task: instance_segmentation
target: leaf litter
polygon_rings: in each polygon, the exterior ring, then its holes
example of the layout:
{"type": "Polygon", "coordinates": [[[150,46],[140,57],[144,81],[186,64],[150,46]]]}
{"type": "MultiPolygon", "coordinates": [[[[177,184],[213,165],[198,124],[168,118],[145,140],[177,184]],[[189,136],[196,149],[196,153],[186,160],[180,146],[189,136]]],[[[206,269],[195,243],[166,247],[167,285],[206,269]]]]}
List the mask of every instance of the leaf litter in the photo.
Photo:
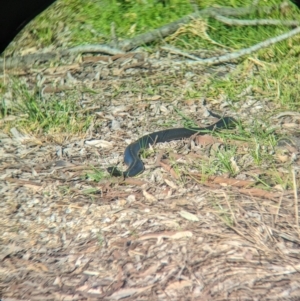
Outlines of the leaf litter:
{"type": "MultiPolygon", "coordinates": [[[[79,64],[48,69],[37,67],[19,75],[30,90],[34,88],[36,76],[40,77],[44,101],[58,101],[75,92],[74,101],[81,101],[84,112],[94,116],[94,121],[84,134],[53,133],[28,135],[15,125],[11,133],[1,132],[0,192],[1,196],[0,223],[1,233],[0,297],[4,300],[218,300],[290,300],[300,295],[299,228],[297,217],[298,203],[294,202],[298,187],[280,190],[259,188],[254,178],[247,175],[258,170],[249,164],[248,173],[240,171],[239,160],[234,159],[236,178],[225,173],[207,174],[195,169],[195,162],[211,158],[210,148],[220,149],[226,142],[209,134],[197,137],[195,141],[177,141],[153,146],[149,153],[142,154],[147,169],[140,177],[125,180],[110,178],[105,172],[106,167],[120,163],[126,146],[146,133],[169,127],[179,127],[183,124],[173,107],[178,108],[201,125],[212,123],[215,119],[205,116],[205,109],[199,100],[186,101],[186,95],[191,87],[203,84],[213,71],[224,75],[236,66],[207,68],[189,67],[189,81],[185,77],[186,71],[171,65],[167,57],[150,57],[146,59],[146,68],[141,68],[133,56],[121,58],[90,57],[79,64]],[[155,152],[161,151],[159,163],[155,162],[155,152]],[[60,89],[43,89],[43,87],[56,86],[60,89]],[[96,170],[104,173],[96,178],[96,170]],[[64,90],[64,86],[73,88],[64,90]]],[[[218,108],[227,115],[249,122],[249,106],[254,118],[260,119],[262,106],[271,111],[272,102],[254,101],[249,94],[249,103],[242,106],[238,113],[220,107],[222,99],[212,101],[213,109],[218,108]]],[[[287,175],[283,163],[290,158],[292,153],[300,153],[296,135],[295,142],[282,144],[282,153],[279,157],[278,171],[287,175]]],[[[283,125],[299,122],[291,114],[279,116],[283,131],[293,127],[283,125]]],[[[232,139],[237,148],[248,148],[247,142],[237,143],[232,139]]],[[[294,168],[299,168],[299,160],[295,154],[294,168]]],[[[299,176],[295,173],[295,183],[299,183],[299,176]]]]}

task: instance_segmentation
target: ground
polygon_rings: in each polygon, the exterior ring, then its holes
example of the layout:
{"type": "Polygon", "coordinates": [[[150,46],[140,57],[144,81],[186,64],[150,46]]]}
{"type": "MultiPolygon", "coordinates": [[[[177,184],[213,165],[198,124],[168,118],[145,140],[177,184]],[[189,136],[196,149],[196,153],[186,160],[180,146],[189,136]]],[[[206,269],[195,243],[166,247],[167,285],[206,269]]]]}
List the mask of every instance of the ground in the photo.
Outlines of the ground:
{"type": "MultiPolygon", "coordinates": [[[[112,56],[101,54],[64,57],[59,60],[4,71],[1,77],[0,164],[0,297],[2,301],[37,300],[226,300],[300,300],[299,199],[300,140],[299,131],[300,120],[298,94],[299,79],[298,36],[284,44],[268,49],[260,54],[214,66],[194,64],[186,57],[156,48],[138,48],[134,52],[112,56]],[[157,144],[140,153],[146,170],[136,177],[124,179],[110,176],[106,169],[115,165],[124,170],[123,153],[129,144],[145,134],[164,129],[195,125],[203,127],[217,121],[208,111],[235,118],[237,122],[233,128],[210,132],[184,140],[157,144]]],[[[221,55],[233,49],[202,49],[188,52],[203,58],[221,55]]]]}
{"type": "MultiPolygon", "coordinates": [[[[156,154],[160,148],[161,167],[153,152],[143,159],[146,163],[146,170],[141,176],[124,181],[110,177],[105,171],[106,167],[122,161],[123,148],[143,134],[161,129],[167,121],[180,126],[180,116],[174,113],[175,107],[185,114],[207,124],[214,122],[214,118],[209,117],[200,100],[183,98],[184,91],[194,84],[201,85],[214,73],[223,78],[235,70],[235,65],[206,68],[178,68],[163,58],[148,58],[145,68],[134,68],[119,72],[127,59],[120,58],[113,63],[87,63],[67,65],[63,68],[42,70],[45,102],[52,94],[63,98],[70,92],[82,104],[82,110],[97,117],[84,136],[51,134],[33,137],[14,130],[12,135],[2,134],[1,145],[1,230],[1,288],[3,300],[249,300],[297,300],[299,293],[299,230],[295,213],[295,197],[292,190],[248,188],[251,172],[259,174],[257,170],[240,171],[244,178],[233,177],[235,184],[228,185],[229,174],[222,174],[221,183],[199,178],[199,168],[194,166],[210,158],[209,150],[198,141],[171,142],[155,146],[156,154]],[[47,90],[48,83],[52,83],[54,75],[66,84],[47,90]],[[141,92],[154,83],[157,87],[154,96],[141,92]],[[78,84],[97,92],[79,95],[78,84]],[[126,89],[134,83],[139,89],[126,89]]],[[[236,108],[220,107],[220,99],[209,108],[239,119],[246,124],[248,112],[259,118],[262,101],[236,108]]],[[[24,75],[28,86],[41,70],[24,75]]],[[[272,110],[273,104],[264,103],[264,110],[272,110]]]]}

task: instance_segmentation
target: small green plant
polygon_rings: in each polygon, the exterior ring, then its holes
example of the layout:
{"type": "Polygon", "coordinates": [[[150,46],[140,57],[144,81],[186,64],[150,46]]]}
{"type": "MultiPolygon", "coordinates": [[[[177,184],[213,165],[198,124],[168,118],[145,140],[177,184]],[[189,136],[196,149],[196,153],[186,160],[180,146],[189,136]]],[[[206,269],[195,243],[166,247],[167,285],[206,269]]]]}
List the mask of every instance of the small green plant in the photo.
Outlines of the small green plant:
{"type": "Polygon", "coordinates": [[[216,152],[216,158],[215,162],[222,173],[229,173],[230,175],[234,175],[236,174],[236,170],[234,169],[232,161],[234,157],[236,154],[236,148],[232,147],[228,150],[229,149],[224,150],[220,150],[216,152]]]}
{"type": "Polygon", "coordinates": [[[154,152],[153,149],[149,148],[142,148],[139,155],[140,155],[140,157],[144,159],[149,157],[149,156],[153,155],[154,152]]]}
{"type": "Polygon", "coordinates": [[[104,242],[104,238],[103,234],[99,231],[99,233],[97,235],[98,242],[99,246],[102,246],[104,242]]]}
{"type": "Polygon", "coordinates": [[[93,168],[93,172],[89,172],[85,174],[85,178],[86,178],[92,181],[97,182],[98,182],[104,178],[105,178],[105,174],[104,171],[96,169],[97,168],[93,168]]]}
{"type": "Polygon", "coordinates": [[[1,101],[0,110],[0,117],[3,118],[7,117],[9,110],[9,108],[8,108],[6,103],[4,99],[2,97],[1,101]]]}
{"type": "Polygon", "coordinates": [[[68,186],[59,186],[58,189],[60,191],[62,195],[70,195],[71,192],[71,188],[68,186]]]}
{"type": "Polygon", "coordinates": [[[211,200],[211,203],[216,212],[215,213],[225,224],[231,227],[234,226],[234,219],[231,214],[229,209],[228,208],[224,208],[224,206],[218,202],[218,199],[215,199],[211,200]]]}

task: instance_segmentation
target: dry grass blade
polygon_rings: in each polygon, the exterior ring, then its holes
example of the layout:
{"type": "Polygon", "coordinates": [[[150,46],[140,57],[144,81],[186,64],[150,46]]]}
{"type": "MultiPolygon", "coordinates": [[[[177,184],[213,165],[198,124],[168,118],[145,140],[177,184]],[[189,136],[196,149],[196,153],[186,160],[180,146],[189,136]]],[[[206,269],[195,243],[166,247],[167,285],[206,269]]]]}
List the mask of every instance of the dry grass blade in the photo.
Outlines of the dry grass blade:
{"type": "Polygon", "coordinates": [[[293,183],[294,198],[295,206],[294,204],[295,208],[295,214],[296,224],[298,228],[299,226],[299,221],[298,214],[299,216],[298,209],[299,211],[298,206],[298,194],[296,178],[295,170],[293,167],[292,171],[293,183]]]}

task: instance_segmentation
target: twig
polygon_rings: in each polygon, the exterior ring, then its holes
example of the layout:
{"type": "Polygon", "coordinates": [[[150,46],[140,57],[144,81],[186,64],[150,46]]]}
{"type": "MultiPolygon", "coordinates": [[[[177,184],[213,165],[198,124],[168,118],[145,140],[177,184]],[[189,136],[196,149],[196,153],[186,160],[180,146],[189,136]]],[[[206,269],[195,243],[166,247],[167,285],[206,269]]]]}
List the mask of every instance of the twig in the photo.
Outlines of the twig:
{"type": "Polygon", "coordinates": [[[69,56],[73,54],[74,55],[81,53],[103,53],[113,55],[122,54],[126,53],[119,49],[113,47],[109,45],[85,45],[81,46],[78,46],[68,49],[60,51],[56,51],[43,53],[35,53],[22,56],[12,57],[6,57],[4,65],[4,59],[0,59],[0,71],[2,71],[6,68],[7,69],[12,69],[17,67],[19,68],[32,65],[38,61],[43,62],[52,60],[56,58],[59,59],[59,58],[69,56]]]}
{"type": "Polygon", "coordinates": [[[186,57],[196,61],[200,61],[201,59],[198,57],[185,52],[173,46],[167,45],[163,46],[160,47],[160,48],[167,51],[171,53],[178,54],[184,57],[186,57]]]}
{"type": "Polygon", "coordinates": [[[211,16],[217,20],[228,25],[241,26],[249,26],[268,25],[272,25],[276,26],[280,25],[289,26],[299,26],[300,22],[299,21],[291,20],[283,20],[265,19],[245,20],[241,20],[228,18],[219,14],[212,13],[211,16]]]}
{"type": "Polygon", "coordinates": [[[123,74],[125,70],[132,68],[151,68],[150,64],[147,64],[146,66],[145,62],[138,62],[136,63],[132,63],[134,64],[127,65],[120,69],[119,75],[122,75],[123,74]]]}
{"type": "Polygon", "coordinates": [[[115,44],[115,48],[116,46],[117,48],[118,40],[116,33],[116,29],[115,22],[112,22],[111,25],[111,38],[113,42],[115,44]]]}
{"type": "Polygon", "coordinates": [[[269,47],[269,46],[281,41],[285,40],[291,37],[300,33],[300,27],[298,27],[288,32],[278,36],[271,38],[247,48],[242,49],[235,52],[229,53],[222,56],[209,58],[207,59],[198,59],[197,61],[193,62],[186,62],[184,63],[193,64],[198,64],[209,65],[218,64],[231,61],[246,55],[250,54],[263,48],[269,47]]]}
{"type": "Polygon", "coordinates": [[[221,14],[227,16],[239,16],[244,15],[255,12],[259,8],[250,6],[252,7],[236,8],[229,8],[225,7],[217,8],[207,8],[197,12],[188,15],[178,20],[163,26],[159,28],[143,34],[141,34],[131,39],[121,41],[118,45],[122,50],[127,51],[148,43],[158,40],[170,35],[178,30],[181,25],[186,24],[192,20],[200,17],[201,16],[212,16],[216,14],[221,14]]]}
{"type": "MultiPolygon", "coordinates": [[[[140,46],[163,38],[175,32],[182,24],[186,24],[192,19],[202,16],[213,14],[221,14],[227,16],[240,16],[255,12],[258,8],[254,7],[232,8],[223,7],[219,8],[208,8],[186,16],[176,21],[152,31],[137,36],[131,39],[124,40],[118,42],[119,49],[115,48],[114,42],[102,45],[89,45],[79,46],[60,51],[44,53],[38,53],[15,57],[6,57],[5,69],[11,69],[17,67],[19,68],[32,65],[37,61],[47,61],[73,54],[74,55],[82,53],[105,53],[113,55],[123,53],[140,46]]],[[[4,60],[0,58],[0,71],[4,71],[4,60]]]]}
{"type": "Polygon", "coordinates": [[[112,45],[105,45],[107,44],[100,45],[96,44],[94,45],[86,45],[74,47],[66,50],[63,50],[61,53],[62,56],[65,56],[69,54],[89,53],[103,53],[113,55],[121,54],[125,52],[118,48],[114,48],[116,47],[112,45]]]}
{"type": "Polygon", "coordinates": [[[276,212],[274,222],[274,226],[276,226],[277,221],[278,217],[282,202],[283,196],[283,194],[282,194],[279,200],[279,202],[276,212]]]}
{"type": "Polygon", "coordinates": [[[296,177],[295,170],[293,167],[292,171],[293,183],[294,196],[295,204],[294,203],[295,208],[295,212],[296,226],[299,227],[298,209],[298,201],[297,188],[296,177]]]}

